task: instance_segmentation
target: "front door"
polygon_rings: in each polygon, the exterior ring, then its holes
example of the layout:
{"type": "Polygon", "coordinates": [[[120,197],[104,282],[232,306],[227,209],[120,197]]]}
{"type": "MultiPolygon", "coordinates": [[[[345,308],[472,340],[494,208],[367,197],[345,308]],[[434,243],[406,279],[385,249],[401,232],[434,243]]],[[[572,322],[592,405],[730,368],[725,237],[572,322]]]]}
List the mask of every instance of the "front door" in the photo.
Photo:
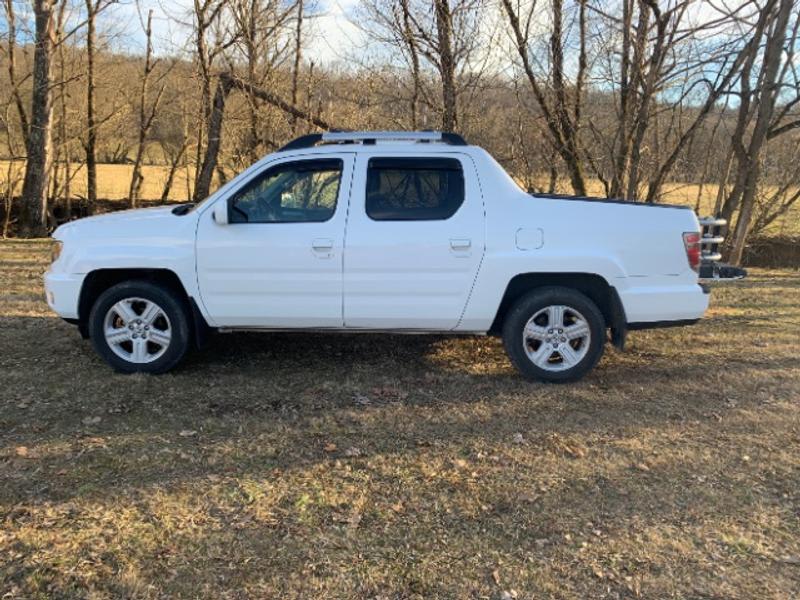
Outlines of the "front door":
{"type": "Polygon", "coordinates": [[[474,165],[468,155],[433,153],[427,156],[416,153],[412,155],[359,155],[356,165],[345,244],[344,279],[344,321],[347,328],[434,330],[448,330],[457,326],[467,302],[484,252],[484,205],[474,165]]]}
{"type": "Polygon", "coordinates": [[[217,202],[228,202],[229,224],[216,224],[211,210],[206,210],[200,219],[197,235],[197,276],[202,301],[215,326],[226,327],[309,328],[342,327],[342,250],[348,200],[354,160],[352,154],[343,153],[334,155],[290,158],[270,164],[217,202]]]}

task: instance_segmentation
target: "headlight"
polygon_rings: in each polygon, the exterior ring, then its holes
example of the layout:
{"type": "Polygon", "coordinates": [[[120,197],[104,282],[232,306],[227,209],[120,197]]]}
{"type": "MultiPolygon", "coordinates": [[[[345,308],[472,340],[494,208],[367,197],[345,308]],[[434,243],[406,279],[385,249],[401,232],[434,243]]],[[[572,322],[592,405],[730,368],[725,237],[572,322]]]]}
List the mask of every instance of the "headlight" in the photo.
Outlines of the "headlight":
{"type": "Polygon", "coordinates": [[[52,240],[51,249],[51,263],[55,262],[61,254],[63,247],[63,242],[58,240],[52,240]]]}

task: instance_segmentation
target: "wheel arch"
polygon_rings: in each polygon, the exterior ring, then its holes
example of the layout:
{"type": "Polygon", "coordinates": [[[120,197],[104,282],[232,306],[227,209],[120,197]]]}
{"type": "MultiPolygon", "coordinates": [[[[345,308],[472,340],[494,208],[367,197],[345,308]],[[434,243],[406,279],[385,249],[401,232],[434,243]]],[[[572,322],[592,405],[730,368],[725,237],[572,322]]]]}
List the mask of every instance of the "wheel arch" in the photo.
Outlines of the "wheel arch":
{"type": "Polygon", "coordinates": [[[542,273],[531,272],[517,274],[508,282],[490,329],[490,333],[497,334],[501,332],[505,316],[513,304],[525,294],[538,288],[553,286],[566,287],[583,293],[595,303],[603,316],[607,327],[612,330],[612,341],[620,348],[624,343],[626,325],[624,309],[616,289],[602,276],[594,273],[576,272],[564,272],[560,273],[546,272],[542,273]]]}
{"type": "Polygon", "coordinates": [[[204,343],[210,328],[200,311],[194,299],[187,292],[179,276],[173,270],[162,268],[111,268],[93,270],[87,274],[82,285],[78,303],[78,326],[82,337],[88,337],[88,321],[90,312],[98,297],[105,291],[113,286],[126,281],[141,280],[162,286],[175,293],[184,305],[194,334],[195,343],[199,346],[204,343]]]}

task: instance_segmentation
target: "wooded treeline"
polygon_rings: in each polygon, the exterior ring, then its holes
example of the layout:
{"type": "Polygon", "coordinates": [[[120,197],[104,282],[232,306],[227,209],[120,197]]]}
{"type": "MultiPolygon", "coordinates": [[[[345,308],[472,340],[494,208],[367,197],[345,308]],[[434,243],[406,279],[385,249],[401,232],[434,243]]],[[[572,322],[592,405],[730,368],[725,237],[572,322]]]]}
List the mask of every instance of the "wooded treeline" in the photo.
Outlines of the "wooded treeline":
{"type": "Polygon", "coordinates": [[[133,165],[128,197],[131,207],[139,204],[144,164],[162,164],[168,174],[161,199],[167,199],[177,171],[191,172],[193,200],[203,199],[214,186],[298,134],[325,129],[440,129],[459,132],[492,152],[525,186],[552,191],[565,184],[569,193],[587,194],[589,183],[599,181],[605,195],[645,202],[658,202],[668,181],[699,183],[697,201],[713,193],[715,211],[734,223],[729,250],[731,261],[740,261],[748,236],[765,228],[800,202],[800,72],[796,63],[800,9],[799,0],[360,0],[348,15],[363,34],[343,58],[322,61],[308,50],[322,7],[305,0],[195,0],[173,19],[175,28],[185,34],[185,45],[163,52],[153,34],[153,13],[140,7],[138,22],[129,25],[145,43],[139,55],[120,54],[110,22],[116,0],[2,0],[0,118],[4,154],[10,159],[26,159],[20,198],[10,161],[4,186],[7,221],[14,201],[18,204],[16,231],[24,236],[43,236],[53,224],[52,207],[75,201],[70,185],[78,167],[85,167],[87,179],[85,204],[90,212],[97,203],[97,164],[126,161],[133,165]]]}

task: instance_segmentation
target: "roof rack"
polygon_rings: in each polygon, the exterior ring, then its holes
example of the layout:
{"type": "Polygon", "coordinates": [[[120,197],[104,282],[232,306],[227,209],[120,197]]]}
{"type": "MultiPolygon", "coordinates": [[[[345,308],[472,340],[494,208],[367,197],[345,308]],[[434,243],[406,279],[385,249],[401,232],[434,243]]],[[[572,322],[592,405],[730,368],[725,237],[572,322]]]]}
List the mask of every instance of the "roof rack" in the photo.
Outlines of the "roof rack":
{"type": "Polygon", "coordinates": [[[361,143],[365,145],[373,145],[380,141],[393,141],[427,143],[435,142],[458,146],[464,146],[468,144],[461,135],[449,132],[427,131],[373,131],[351,132],[335,131],[334,132],[318,133],[305,135],[293,140],[279,149],[279,151],[297,150],[312,147],[320,143],[336,144],[361,143]]]}

